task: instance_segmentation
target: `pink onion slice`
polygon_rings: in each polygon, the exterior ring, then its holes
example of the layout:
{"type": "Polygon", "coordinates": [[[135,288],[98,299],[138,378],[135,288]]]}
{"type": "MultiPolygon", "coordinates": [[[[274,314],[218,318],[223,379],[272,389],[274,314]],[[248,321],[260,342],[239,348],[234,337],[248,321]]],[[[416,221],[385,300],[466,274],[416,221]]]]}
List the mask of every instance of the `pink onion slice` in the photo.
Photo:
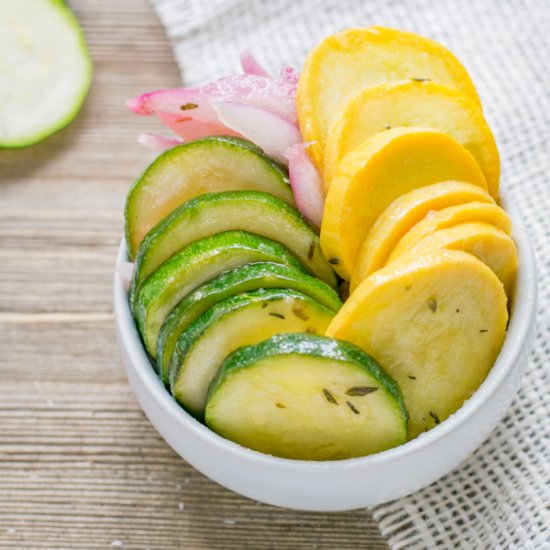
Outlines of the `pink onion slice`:
{"type": "Polygon", "coordinates": [[[205,122],[188,117],[179,115],[175,115],[167,113],[159,113],[159,117],[163,124],[169,128],[186,141],[190,141],[213,135],[222,135],[239,136],[239,134],[230,129],[218,121],[217,116],[214,122],[205,122]]]}
{"type": "Polygon", "coordinates": [[[221,122],[228,127],[237,132],[257,145],[268,155],[283,163],[287,164],[287,159],[284,154],[287,149],[303,141],[298,127],[282,117],[267,110],[241,103],[224,101],[212,104],[221,122]]]}
{"type": "Polygon", "coordinates": [[[295,69],[290,66],[286,65],[281,69],[281,73],[280,77],[281,79],[290,83],[296,85],[298,84],[299,74],[295,69]]]}
{"type": "Polygon", "coordinates": [[[244,73],[249,75],[270,76],[267,72],[261,65],[252,55],[250,52],[246,51],[241,53],[240,58],[241,65],[244,73]]]}
{"type": "Polygon", "coordinates": [[[145,147],[152,149],[159,150],[165,150],[181,144],[184,142],[179,139],[166,137],[158,134],[141,133],[138,137],[138,142],[145,147]]]}
{"type": "Polygon", "coordinates": [[[298,209],[309,221],[317,227],[321,227],[323,215],[325,198],[322,180],[320,175],[307,153],[307,148],[310,143],[299,143],[285,151],[285,155],[289,162],[289,174],[291,186],[293,191],[298,209]]]}
{"type": "Polygon", "coordinates": [[[127,102],[128,107],[135,113],[141,115],[162,114],[170,114],[210,123],[218,122],[216,115],[212,107],[212,103],[223,101],[232,101],[255,106],[273,112],[293,123],[297,124],[297,118],[295,101],[297,84],[292,78],[274,78],[257,75],[245,74],[225,77],[219,79],[201,88],[186,88],[162,90],[149,92],[127,102]]]}

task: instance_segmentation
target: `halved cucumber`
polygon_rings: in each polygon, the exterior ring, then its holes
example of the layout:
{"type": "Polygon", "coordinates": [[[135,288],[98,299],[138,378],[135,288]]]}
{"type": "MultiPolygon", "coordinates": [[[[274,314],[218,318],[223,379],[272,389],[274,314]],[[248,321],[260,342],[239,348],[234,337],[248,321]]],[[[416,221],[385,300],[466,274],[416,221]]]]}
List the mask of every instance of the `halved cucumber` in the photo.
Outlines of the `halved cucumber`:
{"type": "Polygon", "coordinates": [[[132,305],[132,311],[148,352],[154,359],[156,355],[158,333],[163,322],[172,309],[188,294],[200,285],[224,272],[249,263],[272,262],[288,265],[307,274],[306,268],[283,245],[262,237],[242,231],[228,231],[192,243],[181,250],[158,268],[141,286],[132,305]]]}
{"type": "Polygon", "coordinates": [[[379,366],[373,359],[352,344],[329,338],[304,334],[280,334],[255,345],[241,348],[226,358],[210,388],[205,414],[206,424],[219,434],[244,446],[265,453],[293,459],[316,460],[346,459],[379,452],[404,443],[407,438],[407,414],[399,387],[379,366]]]}
{"type": "Polygon", "coordinates": [[[168,383],[169,365],[177,342],[182,332],[200,315],[216,303],[237,294],[262,288],[286,288],[296,290],[306,295],[335,312],[339,310],[342,303],[336,292],[323,282],[288,266],[274,263],[257,263],[243,266],[223,274],[200,286],[180,302],[167,317],[160,330],[157,345],[157,364],[160,376],[166,384],[168,383]]]}
{"type": "Polygon", "coordinates": [[[75,16],[63,2],[52,0],[3,0],[0,21],[0,96],[2,103],[0,114],[0,148],[12,148],[29,146],[46,138],[69,124],[77,115],[89,90],[92,74],[92,64],[80,26],[75,16]]]}
{"type": "Polygon", "coordinates": [[[178,341],[170,366],[170,388],[176,400],[195,416],[202,417],[206,403],[209,386],[227,355],[240,347],[258,342],[279,333],[294,332],[324,333],[335,313],[314,300],[296,291],[285,289],[271,289],[255,291],[234,296],[218,303],[204,313],[185,330],[178,341]]]}
{"type": "Polygon", "coordinates": [[[125,207],[126,237],[130,257],[133,258],[139,245],[149,230],[180,205],[193,197],[210,192],[237,190],[258,190],[272,194],[287,203],[294,206],[294,198],[290,187],[286,170],[255,147],[242,139],[220,136],[212,136],[177,146],[164,152],[153,162],[133,185],[128,194],[125,207]]]}
{"type": "Polygon", "coordinates": [[[230,230],[242,230],[269,238],[283,244],[301,260],[311,273],[334,287],[336,286],[336,275],[322,253],[319,238],[315,231],[296,210],[270,194],[256,191],[232,191],[234,192],[211,193],[195,197],[179,207],[150,231],[140,245],[136,258],[136,264],[133,288],[135,289],[161,264],[180,249],[192,242],[214,234],[230,230]]]}

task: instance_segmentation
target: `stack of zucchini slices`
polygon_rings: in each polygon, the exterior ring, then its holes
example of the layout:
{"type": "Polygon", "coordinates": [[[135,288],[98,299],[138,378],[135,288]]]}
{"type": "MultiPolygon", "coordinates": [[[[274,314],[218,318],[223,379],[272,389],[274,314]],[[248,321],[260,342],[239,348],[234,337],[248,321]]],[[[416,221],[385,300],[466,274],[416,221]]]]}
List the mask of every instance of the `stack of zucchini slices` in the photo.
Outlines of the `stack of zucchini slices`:
{"type": "Polygon", "coordinates": [[[407,415],[399,388],[380,368],[373,359],[351,344],[323,336],[342,304],[337,292],[338,279],[322,252],[318,233],[296,209],[286,170],[244,139],[216,136],[180,145],[162,153],[133,185],[126,202],[126,235],[129,257],[136,263],[130,293],[131,308],[145,347],[161,379],[184,409],[222,435],[254,449],[283,457],[320,460],[347,458],[377,452],[407,441],[407,415]]]}

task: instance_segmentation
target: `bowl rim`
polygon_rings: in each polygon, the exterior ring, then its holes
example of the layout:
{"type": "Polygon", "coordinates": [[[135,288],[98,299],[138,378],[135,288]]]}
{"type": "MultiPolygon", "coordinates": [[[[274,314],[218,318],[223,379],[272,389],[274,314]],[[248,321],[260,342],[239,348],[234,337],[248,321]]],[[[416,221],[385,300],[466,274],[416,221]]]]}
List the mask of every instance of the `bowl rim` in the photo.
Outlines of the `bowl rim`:
{"type": "MultiPolygon", "coordinates": [[[[518,269],[516,281],[516,291],[507,333],[501,350],[491,370],[478,389],[457,411],[438,425],[414,439],[394,448],[362,457],[337,460],[319,461],[282,458],[250,449],[222,437],[194,418],[178,404],[166,389],[155,372],[145,351],[130,311],[127,292],[116,269],[114,277],[114,299],[115,321],[136,374],[165,412],[179,424],[194,432],[199,437],[222,452],[232,454],[242,459],[286,470],[329,471],[355,469],[384,464],[402,459],[444,438],[473,416],[496,391],[512,369],[517,366],[517,360],[523,348],[535,320],[537,289],[535,259],[526,229],[516,208],[501,196],[500,202],[512,219],[512,236],[518,249],[518,269]]],[[[127,249],[123,236],[116,262],[127,261],[127,249]]]]}

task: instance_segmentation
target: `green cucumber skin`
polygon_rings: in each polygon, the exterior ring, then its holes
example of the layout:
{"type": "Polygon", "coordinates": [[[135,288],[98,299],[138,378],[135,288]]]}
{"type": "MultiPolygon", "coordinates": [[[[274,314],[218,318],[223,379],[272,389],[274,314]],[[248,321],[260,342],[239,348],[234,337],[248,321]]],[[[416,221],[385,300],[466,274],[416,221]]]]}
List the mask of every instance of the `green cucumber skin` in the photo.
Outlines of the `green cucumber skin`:
{"type": "Polygon", "coordinates": [[[216,303],[239,293],[248,292],[262,288],[286,288],[298,291],[315,300],[336,313],[343,305],[337,293],[325,283],[315,278],[282,264],[270,263],[257,263],[243,266],[223,274],[199,287],[180,302],[172,311],[166,319],[161,328],[157,343],[157,362],[159,374],[166,385],[170,382],[168,376],[170,362],[179,336],[197,317],[216,303]]]}
{"type": "Polygon", "coordinates": [[[75,15],[66,2],[61,0],[49,0],[49,3],[57,9],[67,20],[77,36],[79,44],[86,66],[86,79],[83,83],[81,93],[76,100],[73,108],[69,114],[64,119],[53,125],[49,128],[40,132],[31,138],[15,142],[0,142],[0,150],[5,149],[21,149],[35,145],[47,139],[67,127],[77,116],[82,108],[87,97],[90,89],[93,77],[93,65],[84,34],[79,22],[75,15]]]}
{"type": "Polygon", "coordinates": [[[331,316],[335,315],[333,311],[307,296],[299,292],[288,289],[262,289],[235,295],[217,303],[202,314],[182,332],[175,348],[169,368],[169,377],[170,389],[173,396],[177,381],[184,359],[197,339],[219,319],[245,307],[266,302],[290,299],[300,300],[331,316]]]}
{"type": "MultiPolygon", "coordinates": [[[[170,293],[177,289],[177,282],[184,278],[190,264],[199,265],[210,260],[217,261],[224,257],[228,259],[236,253],[248,254],[257,259],[245,263],[270,262],[285,264],[307,274],[307,270],[296,257],[282,245],[268,239],[249,233],[241,231],[229,231],[211,236],[192,243],[178,252],[156,270],[143,284],[137,293],[135,303],[130,305],[138,328],[146,343],[147,320],[150,309],[156,304],[169,301],[170,293]]],[[[156,351],[156,340],[153,349],[146,345],[148,351],[152,356],[156,351]]],[[[236,267],[231,265],[226,271],[236,267]]]]}
{"type": "MultiPolygon", "coordinates": [[[[224,210],[238,208],[242,208],[243,212],[254,209],[268,223],[275,222],[275,225],[287,224],[302,234],[307,234],[311,241],[311,259],[307,253],[304,258],[300,258],[313,275],[323,280],[334,288],[337,282],[333,269],[322,254],[319,237],[314,228],[310,226],[299,212],[276,197],[262,191],[230,191],[228,192],[210,193],[198,196],[184,203],[151,229],[140,245],[135,260],[135,275],[132,283],[131,298],[132,303],[136,292],[140,285],[160,264],[156,251],[171,240],[177,247],[177,235],[188,234],[194,224],[199,223],[204,219],[210,220],[217,216],[222,219],[224,210]]],[[[208,229],[215,233],[230,230],[248,230],[244,221],[242,226],[220,228],[213,225],[208,229]]],[[[266,234],[265,238],[273,238],[266,234]]],[[[176,248],[172,253],[178,252],[176,248]]]]}
{"type": "Polygon", "coordinates": [[[297,359],[300,355],[304,355],[352,363],[365,370],[380,385],[380,389],[390,395],[397,405],[406,425],[408,421],[408,414],[401,391],[398,385],[379,365],[373,358],[351,343],[333,338],[308,334],[297,334],[287,333],[277,335],[254,345],[241,347],[232,353],[226,358],[212,382],[209,390],[205,418],[208,426],[208,404],[224,381],[236,371],[253,366],[257,362],[265,358],[284,355],[296,355],[297,359]]]}
{"type": "Polygon", "coordinates": [[[149,176],[163,164],[171,162],[173,157],[183,154],[192,154],[194,148],[203,147],[222,147],[245,154],[253,155],[265,162],[265,168],[273,173],[281,181],[281,188],[286,196],[285,201],[293,207],[295,203],[293,193],[291,188],[287,169],[282,165],[263,153],[261,149],[251,142],[243,139],[227,136],[211,136],[178,145],[163,152],[150,164],[134,182],[130,188],[127,195],[124,212],[125,224],[125,236],[130,258],[133,259],[131,232],[131,221],[133,217],[133,204],[135,196],[140,192],[141,186],[147,184],[149,176]]]}

